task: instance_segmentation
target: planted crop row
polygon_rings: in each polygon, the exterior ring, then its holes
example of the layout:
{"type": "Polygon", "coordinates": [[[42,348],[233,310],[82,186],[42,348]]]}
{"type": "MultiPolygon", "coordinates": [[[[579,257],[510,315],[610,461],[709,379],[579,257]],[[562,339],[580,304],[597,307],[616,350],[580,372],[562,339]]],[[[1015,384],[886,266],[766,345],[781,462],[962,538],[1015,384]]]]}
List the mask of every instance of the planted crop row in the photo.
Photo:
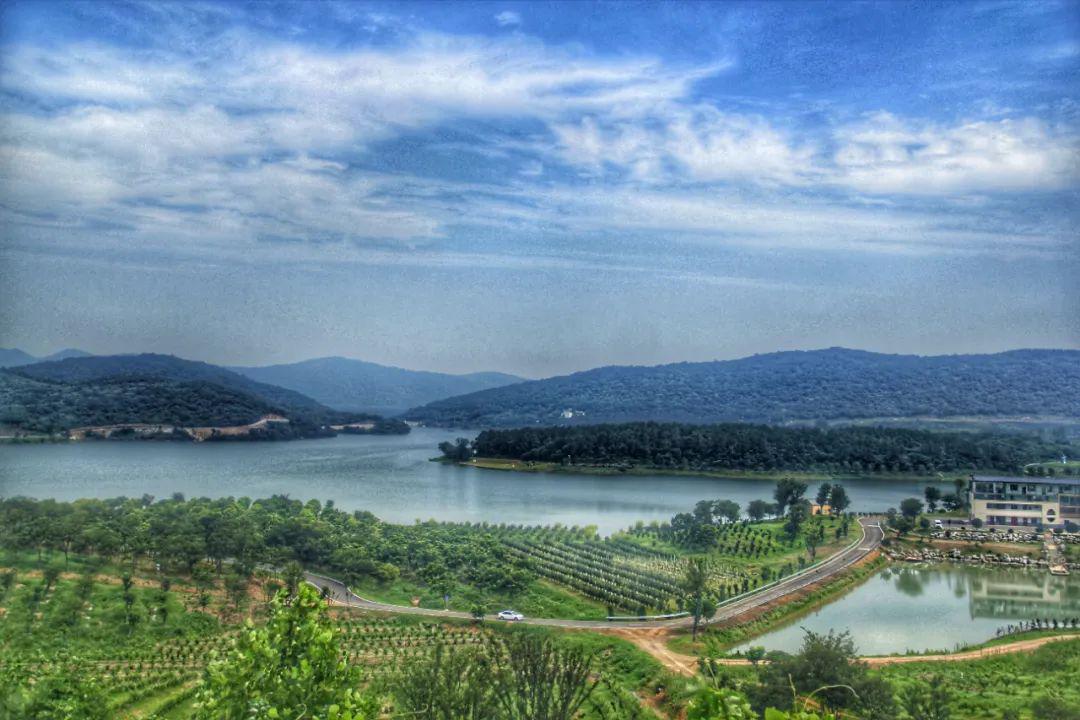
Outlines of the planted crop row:
{"type": "Polygon", "coordinates": [[[571,551],[552,545],[530,545],[516,541],[504,541],[511,551],[529,559],[530,564],[542,576],[573,589],[586,596],[615,607],[635,609],[641,606],[656,608],[666,608],[677,594],[678,588],[669,583],[630,569],[618,567],[613,563],[607,564],[576,555],[571,551]]]}

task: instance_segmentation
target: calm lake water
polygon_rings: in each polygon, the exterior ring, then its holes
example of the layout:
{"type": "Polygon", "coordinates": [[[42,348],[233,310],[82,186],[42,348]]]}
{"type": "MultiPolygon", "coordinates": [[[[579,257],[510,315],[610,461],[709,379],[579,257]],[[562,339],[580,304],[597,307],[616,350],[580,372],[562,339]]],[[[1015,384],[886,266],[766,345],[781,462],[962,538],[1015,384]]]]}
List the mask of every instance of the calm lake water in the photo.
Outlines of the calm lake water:
{"type": "MultiPolygon", "coordinates": [[[[771,499],[772,481],[661,476],[609,476],[511,473],[459,467],[430,462],[440,441],[456,438],[461,432],[419,428],[406,436],[342,436],[327,439],[260,443],[89,442],[48,445],[0,445],[0,496],[21,495],[68,500],[84,497],[152,496],[165,497],[179,491],[190,497],[248,496],[255,499],[281,493],[299,499],[332,499],[340,509],[365,509],[390,522],[411,522],[416,519],[537,524],[594,525],[605,534],[627,527],[637,521],[666,520],[676,513],[689,510],[697,500],[729,498],[744,506],[753,499],[771,499]]],[[[867,479],[845,483],[855,512],[897,507],[902,498],[922,495],[926,483],[867,479]]]]}
{"type": "Polygon", "coordinates": [[[817,632],[850,631],[860,653],[867,655],[902,653],[906,651],[953,650],[957,645],[978,643],[993,638],[997,629],[1025,619],[1066,619],[1080,617],[1080,576],[1052,576],[1045,570],[1027,570],[943,564],[931,566],[894,564],[881,570],[864,584],[830,604],[792,624],[761,636],[739,647],[743,652],[748,646],[759,645],[769,650],[798,651],[804,636],[803,628],[817,632]]]}

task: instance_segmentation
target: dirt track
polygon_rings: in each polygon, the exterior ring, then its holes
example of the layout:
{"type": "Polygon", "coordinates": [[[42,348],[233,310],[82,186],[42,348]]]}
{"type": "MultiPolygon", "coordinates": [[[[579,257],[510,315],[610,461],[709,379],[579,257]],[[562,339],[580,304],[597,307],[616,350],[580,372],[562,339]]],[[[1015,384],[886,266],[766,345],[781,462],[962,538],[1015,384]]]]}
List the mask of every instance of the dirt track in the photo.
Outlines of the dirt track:
{"type": "MultiPolygon", "coordinates": [[[[942,654],[899,656],[876,656],[860,658],[873,668],[886,665],[928,662],[961,662],[999,655],[1031,651],[1050,643],[1054,642],[1080,638],[1080,634],[1065,634],[1018,641],[982,649],[942,654]]],[[[698,657],[672,652],[666,645],[663,631],[643,631],[640,635],[633,633],[618,633],[623,637],[633,642],[641,648],[652,655],[670,671],[689,676],[695,674],[698,666],[698,657]]],[[[740,666],[751,665],[750,661],[744,658],[726,658],[715,661],[721,665],[733,665],[740,666]]]]}

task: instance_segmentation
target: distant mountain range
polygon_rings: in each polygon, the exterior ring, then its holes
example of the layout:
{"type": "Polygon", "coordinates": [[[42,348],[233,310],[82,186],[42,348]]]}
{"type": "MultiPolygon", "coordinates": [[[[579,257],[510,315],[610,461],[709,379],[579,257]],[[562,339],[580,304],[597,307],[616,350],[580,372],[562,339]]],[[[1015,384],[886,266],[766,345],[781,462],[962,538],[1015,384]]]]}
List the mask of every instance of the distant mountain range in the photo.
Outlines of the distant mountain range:
{"type": "MultiPolygon", "coordinates": [[[[296,391],[261,383],[221,367],[160,354],[75,357],[8,368],[0,371],[0,423],[32,431],[51,433],[78,427],[130,423],[208,426],[229,426],[251,423],[268,414],[282,414],[290,420],[286,430],[274,427],[274,437],[292,437],[325,434],[324,425],[380,421],[377,415],[334,410],[296,391]]],[[[407,432],[402,422],[395,427],[381,426],[384,431],[407,432]]]]}
{"type": "MultiPolygon", "coordinates": [[[[173,379],[202,380],[253,393],[271,403],[304,404],[313,401],[334,409],[392,416],[414,407],[450,397],[521,382],[524,378],[497,372],[482,372],[458,375],[405,369],[340,357],[327,357],[280,365],[224,367],[184,360],[165,355],[148,353],[142,354],[99,356],[93,361],[65,367],[49,366],[28,370],[27,376],[69,380],[97,379],[126,373],[169,377],[173,379]],[[254,384],[276,386],[277,390],[260,389],[254,384]],[[294,391],[293,395],[279,392],[283,389],[294,391]],[[253,383],[239,380],[235,375],[240,375],[253,383]]],[[[0,348],[0,367],[21,367],[64,360],[96,357],[80,350],[67,349],[45,357],[36,357],[21,350],[0,348]]]]}
{"type": "Polygon", "coordinates": [[[1080,418],[1080,350],[1021,350],[985,355],[914,356],[884,354],[840,348],[822,350],[768,353],[737,360],[648,366],[611,366],[543,380],[530,381],[441,400],[407,411],[404,418],[438,426],[478,428],[652,420],[703,423],[731,421],[773,423],[837,419],[1032,415],[1080,418]]]}
{"type": "Polygon", "coordinates": [[[230,369],[253,380],[298,391],[332,408],[395,415],[413,407],[449,397],[522,382],[523,378],[496,372],[486,372],[458,375],[409,370],[340,357],[326,357],[296,363],[259,367],[234,367],[230,369]]]}
{"type": "Polygon", "coordinates": [[[0,368],[27,365],[35,363],[60,360],[71,358],[87,357],[91,354],[77,349],[65,349],[44,357],[36,357],[16,348],[0,348],[0,368]]]}

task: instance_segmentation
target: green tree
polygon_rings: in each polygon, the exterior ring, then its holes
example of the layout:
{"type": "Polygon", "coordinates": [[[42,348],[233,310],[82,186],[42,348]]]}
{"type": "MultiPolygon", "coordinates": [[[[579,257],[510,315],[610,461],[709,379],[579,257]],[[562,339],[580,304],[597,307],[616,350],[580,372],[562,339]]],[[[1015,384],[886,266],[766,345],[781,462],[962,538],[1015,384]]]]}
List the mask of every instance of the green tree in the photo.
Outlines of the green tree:
{"type": "Polygon", "coordinates": [[[932,513],[936,511],[937,505],[942,498],[942,493],[936,486],[927,486],[924,491],[924,495],[928,509],[932,513]]]}
{"type": "Polygon", "coordinates": [[[766,649],[762,646],[752,646],[746,650],[746,657],[752,665],[757,666],[758,663],[766,657],[766,649]]]}
{"type": "Polygon", "coordinates": [[[778,515],[784,515],[788,506],[793,505],[803,498],[808,488],[807,484],[803,482],[789,478],[783,478],[777,482],[774,494],[778,515]]]}
{"type": "Polygon", "coordinates": [[[495,669],[497,680],[492,686],[500,720],[572,720],[597,687],[598,679],[594,679],[589,656],[583,649],[558,646],[552,638],[519,632],[492,637],[488,651],[489,658],[495,669]]]}
{"type": "Polygon", "coordinates": [[[833,514],[842,514],[850,506],[851,502],[846,490],[842,485],[837,484],[832,487],[830,498],[830,504],[833,514]]]}
{"type": "Polygon", "coordinates": [[[784,529],[789,538],[793,540],[797,537],[803,524],[810,516],[810,510],[806,501],[797,501],[790,506],[785,520],[784,529]]]}
{"type": "Polygon", "coordinates": [[[964,507],[967,507],[968,503],[967,498],[966,487],[967,483],[962,477],[956,477],[953,482],[955,490],[955,494],[964,507]]]}
{"type": "Polygon", "coordinates": [[[716,500],[713,505],[713,509],[714,515],[719,517],[728,522],[737,522],[740,516],[740,505],[730,500],[716,500]]]}
{"type": "Polygon", "coordinates": [[[899,694],[900,703],[912,720],[949,720],[951,694],[942,678],[938,676],[933,676],[928,679],[907,685],[899,694]]]}
{"type": "Polygon", "coordinates": [[[806,631],[801,649],[797,654],[775,657],[760,672],[760,685],[751,690],[751,700],[756,710],[763,712],[767,707],[778,708],[791,707],[794,700],[792,692],[802,696],[810,695],[827,710],[853,710],[861,719],[878,720],[895,717],[895,703],[889,682],[869,674],[869,667],[858,659],[855,647],[848,632],[821,634],[806,631]]]}
{"type": "Polygon", "coordinates": [[[824,540],[825,532],[824,526],[820,520],[816,520],[810,524],[805,534],[804,539],[809,556],[812,560],[816,558],[817,549],[824,540]]]}
{"type": "Polygon", "coordinates": [[[410,662],[407,668],[395,678],[392,686],[395,703],[395,716],[411,717],[435,720],[487,720],[496,717],[497,709],[493,688],[497,679],[492,665],[481,652],[471,649],[452,652],[439,643],[430,655],[410,662]]]}
{"type": "Polygon", "coordinates": [[[764,500],[753,500],[748,504],[747,511],[748,517],[755,522],[759,522],[767,516],[773,514],[775,510],[774,505],[764,500]]]}
{"type": "Polygon", "coordinates": [[[688,598],[693,619],[692,634],[692,639],[696,641],[700,621],[704,612],[704,603],[709,571],[708,561],[703,557],[693,557],[688,560],[683,585],[688,598]]]}
{"type": "Polygon", "coordinates": [[[832,485],[829,483],[822,483],[817,490],[815,500],[816,504],[823,506],[829,503],[832,491],[832,485]]]}
{"type": "Polygon", "coordinates": [[[17,683],[12,687],[0,681],[0,717],[19,720],[106,720],[112,716],[108,703],[108,697],[102,688],[79,671],[48,667],[35,683],[17,683]]]}
{"type": "Polygon", "coordinates": [[[901,501],[900,506],[900,512],[905,518],[913,522],[923,511],[923,503],[917,498],[908,498],[901,501]]]}
{"type": "Polygon", "coordinates": [[[271,618],[265,627],[255,628],[249,621],[226,655],[211,662],[205,673],[203,689],[199,692],[195,719],[200,720],[239,720],[251,718],[309,718],[321,720],[361,720],[376,717],[377,703],[357,692],[358,674],[341,656],[336,639],[336,629],[329,619],[325,607],[314,588],[304,585],[290,598],[284,591],[275,598],[271,618]]]}

